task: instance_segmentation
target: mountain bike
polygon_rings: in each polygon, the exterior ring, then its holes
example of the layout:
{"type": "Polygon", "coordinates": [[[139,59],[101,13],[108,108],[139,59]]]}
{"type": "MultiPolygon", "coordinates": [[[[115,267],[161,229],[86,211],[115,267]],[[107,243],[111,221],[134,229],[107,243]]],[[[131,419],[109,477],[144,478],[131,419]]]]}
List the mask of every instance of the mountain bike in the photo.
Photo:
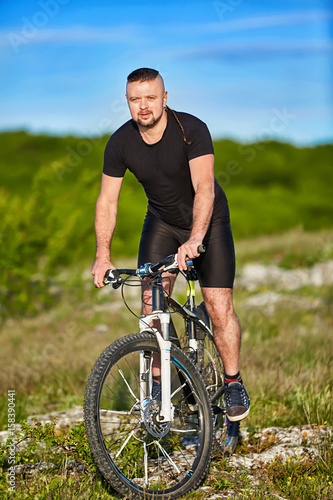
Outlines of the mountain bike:
{"type": "Polygon", "coordinates": [[[104,282],[116,288],[122,287],[122,294],[125,304],[124,286],[136,284],[141,285],[144,277],[152,287],[152,313],[139,317],[140,332],[123,337],[108,346],[96,362],[90,374],[85,393],[84,416],[87,439],[96,464],[107,481],[120,493],[128,497],[154,499],[173,499],[199,487],[203,482],[208,472],[213,451],[228,455],[234,451],[239,431],[239,422],[228,422],[223,404],[224,386],[222,361],[215,346],[207,312],[203,302],[196,307],[194,283],[197,277],[192,261],[187,261],[187,271],[182,272],[187,282],[187,299],[184,305],[169,296],[163,288],[164,273],[178,273],[177,254],[173,254],[155,264],[148,263],[137,269],[116,269],[107,271],[104,282]],[[154,396],[152,369],[155,357],[160,356],[161,372],[161,392],[154,396]],[[175,316],[183,318],[185,328],[175,327],[175,316]],[[160,320],[160,328],[156,329],[150,325],[155,321],[160,320]]]}

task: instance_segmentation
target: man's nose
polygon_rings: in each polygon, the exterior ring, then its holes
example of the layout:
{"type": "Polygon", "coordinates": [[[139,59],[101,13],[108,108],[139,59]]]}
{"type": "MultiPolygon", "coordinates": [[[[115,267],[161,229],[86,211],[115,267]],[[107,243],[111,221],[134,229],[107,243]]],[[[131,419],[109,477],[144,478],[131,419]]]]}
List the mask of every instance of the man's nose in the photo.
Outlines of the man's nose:
{"type": "Polygon", "coordinates": [[[147,106],[148,102],[146,98],[142,97],[140,101],[140,107],[141,109],[145,109],[147,106]]]}

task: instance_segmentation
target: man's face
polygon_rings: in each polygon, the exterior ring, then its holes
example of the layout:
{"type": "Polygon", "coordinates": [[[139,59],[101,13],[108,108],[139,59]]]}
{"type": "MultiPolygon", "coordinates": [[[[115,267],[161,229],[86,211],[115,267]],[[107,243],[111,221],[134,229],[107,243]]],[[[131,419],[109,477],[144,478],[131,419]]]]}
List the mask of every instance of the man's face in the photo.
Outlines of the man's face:
{"type": "Polygon", "coordinates": [[[126,95],[131,115],[134,121],[143,127],[150,128],[154,126],[161,119],[167,100],[167,92],[164,91],[164,85],[161,77],[157,76],[156,80],[148,81],[142,81],[132,82],[127,84],[127,93],[126,95]]]}

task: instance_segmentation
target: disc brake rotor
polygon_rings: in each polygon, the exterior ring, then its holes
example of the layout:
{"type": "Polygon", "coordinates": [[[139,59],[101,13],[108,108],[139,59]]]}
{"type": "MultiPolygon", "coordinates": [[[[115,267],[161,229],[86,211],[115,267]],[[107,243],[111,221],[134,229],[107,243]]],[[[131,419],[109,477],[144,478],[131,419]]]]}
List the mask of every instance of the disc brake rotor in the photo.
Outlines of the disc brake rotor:
{"type": "Polygon", "coordinates": [[[171,422],[165,422],[165,423],[158,421],[158,417],[160,409],[160,404],[153,400],[149,400],[145,406],[143,414],[144,418],[144,421],[146,428],[151,435],[157,438],[161,438],[165,436],[169,431],[171,427],[171,422]]]}

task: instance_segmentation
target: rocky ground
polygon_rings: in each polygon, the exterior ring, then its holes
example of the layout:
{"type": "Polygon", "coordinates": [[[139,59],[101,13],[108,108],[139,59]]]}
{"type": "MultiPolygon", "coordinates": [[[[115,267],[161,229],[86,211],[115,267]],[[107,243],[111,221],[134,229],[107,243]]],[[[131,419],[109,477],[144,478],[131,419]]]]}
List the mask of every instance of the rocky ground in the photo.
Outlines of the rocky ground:
{"type": "MultiPolygon", "coordinates": [[[[287,462],[294,459],[299,461],[310,458],[316,458],[321,444],[332,435],[332,428],[314,425],[305,425],[285,428],[273,427],[261,429],[255,434],[249,432],[245,427],[241,429],[241,454],[236,453],[228,459],[228,468],[232,472],[225,472],[217,469],[215,460],[213,459],[210,472],[211,480],[241,472],[246,472],[249,482],[255,486],[256,482],[255,474],[257,470],[277,459],[287,462]]],[[[69,410],[53,412],[47,414],[35,415],[43,424],[51,422],[53,418],[57,418],[57,428],[68,428],[83,420],[83,408],[79,406],[69,410]]],[[[204,486],[200,490],[209,500],[233,497],[233,490],[216,491],[209,486],[204,486]]],[[[4,443],[8,436],[8,431],[1,431],[0,436],[0,441],[4,443]]],[[[43,469],[43,464],[39,463],[31,467],[30,473],[34,473],[34,467],[39,470],[43,469]]],[[[17,466],[17,473],[21,473],[20,468],[27,466],[17,466]]],[[[32,423],[33,416],[28,418],[28,423],[32,423]]],[[[50,465],[44,464],[46,468],[50,465]]],[[[83,467],[77,464],[78,468],[83,467]]],[[[71,464],[75,469],[75,464],[71,464]]]]}
{"type": "Polygon", "coordinates": [[[245,307],[249,309],[255,308],[266,314],[273,314],[276,305],[280,304],[285,305],[289,304],[296,308],[308,310],[315,309],[321,306],[321,302],[319,298],[312,298],[302,295],[302,293],[290,294],[292,292],[298,291],[303,287],[309,286],[314,288],[333,284],[333,260],[328,261],[317,263],[311,268],[303,268],[290,270],[286,270],[274,265],[267,266],[257,263],[248,264],[244,266],[240,275],[235,281],[235,287],[241,287],[252,294],[245,300],[245,307]],[[260,291],[261,287],[272,289],[265,291],[260,291]]]}

